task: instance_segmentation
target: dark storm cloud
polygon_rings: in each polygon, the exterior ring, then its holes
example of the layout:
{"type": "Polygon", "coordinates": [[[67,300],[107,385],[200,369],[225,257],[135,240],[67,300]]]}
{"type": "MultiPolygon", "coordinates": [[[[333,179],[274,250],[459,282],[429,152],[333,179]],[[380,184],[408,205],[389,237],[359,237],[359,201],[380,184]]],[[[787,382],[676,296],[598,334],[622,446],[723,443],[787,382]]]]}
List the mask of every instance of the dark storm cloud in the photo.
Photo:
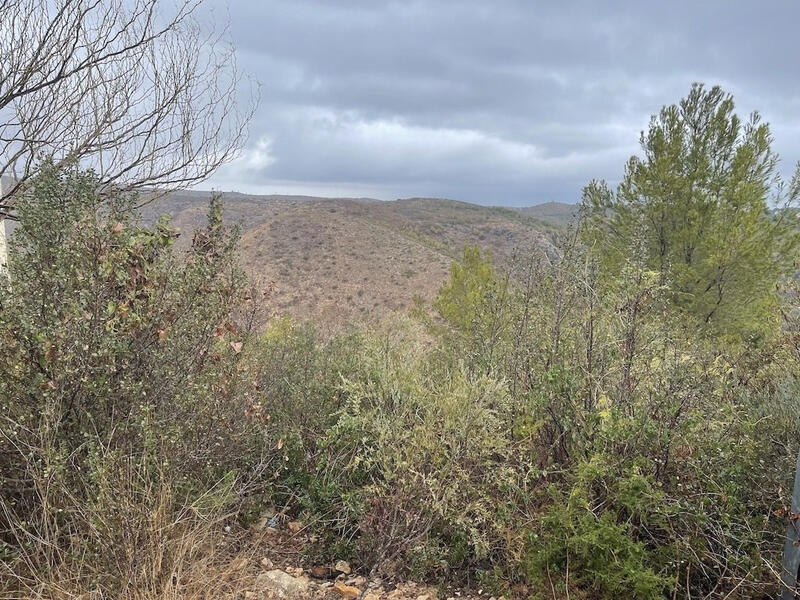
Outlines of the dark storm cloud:
{"type": "Polygon", "coordinates": [[[229,7],[233,35],[244,65],[263,83],[263,101],[251,131],[251,142],[241,159],[223,171],[214,182],[221,187],[255,191],[381,196],[437,195],[484,203],[529,204],[548,200],[577,201],[582,185],[591,178],[619,179],[625,158],[637,149],[639,131],[646,126],[650,114],[684,96],[693,80],[722,85],[736,96],[740,113],[758,108],[772,124],[778,148],[788,164],[800,157],[800,66],[795,31],[800,18],[800,4],[793,1],[624,2],[440,1],[414,2],[269,0],[233,0],[229,7]]]}

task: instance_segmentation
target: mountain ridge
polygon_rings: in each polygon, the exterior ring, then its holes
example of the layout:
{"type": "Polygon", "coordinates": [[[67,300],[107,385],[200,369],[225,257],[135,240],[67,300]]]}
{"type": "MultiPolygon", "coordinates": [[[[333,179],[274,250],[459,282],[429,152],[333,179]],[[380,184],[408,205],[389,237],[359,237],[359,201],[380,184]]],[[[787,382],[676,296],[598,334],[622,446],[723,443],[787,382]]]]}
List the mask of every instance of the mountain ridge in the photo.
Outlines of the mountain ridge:
{"type": "MultiPolygon", "coordinates": [[[[524,253],[538,250],[553,253],[553,237],[562,227],[557,221],[549,222],[511,207],[486,206],[442,198],[406,198],[386,201],[369,198],[330,198],[295,195],[257,195],[221,192],[225,221],[241,226],[240,254],[244,267],[253,278],[274,284],[271,306],[274,312],[336,328],[355,322],[379,318],[389,312],[409,309],[416,296],[429,303],[448,276],[451,263],[458,258],[465,244],[476,244],[490,252],[499,268],[507,268],[524,253]]],[[[175,226],[187,233],[204,224],[207,204],[212,192],[174,192],[144,206],[143,211],[148,221],[163,213],[170,215],[175,226]]],[[[180,242],[189,243],[188,235],[180,242]]]]}

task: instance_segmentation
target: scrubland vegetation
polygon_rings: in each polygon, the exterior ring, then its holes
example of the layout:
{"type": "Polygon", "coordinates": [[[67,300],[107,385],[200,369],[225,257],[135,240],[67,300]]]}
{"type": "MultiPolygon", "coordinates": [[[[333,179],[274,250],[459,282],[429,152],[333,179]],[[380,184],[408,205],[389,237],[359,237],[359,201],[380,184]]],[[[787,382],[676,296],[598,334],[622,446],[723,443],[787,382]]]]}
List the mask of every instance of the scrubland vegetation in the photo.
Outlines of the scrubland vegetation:
{"type": "Polygon", "coordinates": [[[598,181],[587,186],[577,220],[558,234],[557,255],[530,247],[509,269],[499,270],[479,247],[467,246],[432,305],[325,338],[310,324],[275,317],[259,327],[264,293],[248,283],[236,260],[237,233],[223,225],[219,201],[211,202],[207,226],[195,233],[189,251],[177,251],[168,220],[146,227],[137,217],[133,195],[99,194],[96,176],[69,168],[43,167],[17,204],[20,224],[11,242],[10,279],[0,288],[0,587],[6,596],[143,598],[220,597],[236,588],[228,564],[239,547],[229,542],[273,505],[314,530],[311,562],[345,559],[361,570],[483,587],[497,594],[538,598],[769,598],[777,594],[786,504],[800,430],[798,296],[796,290],[796,184],[780,187],[768,128],[756,119],[740,122],[727,95],[697,86],[681,104],[663,109],[642,137],[643,155],[630,161],[617,191],[598,181]]]}

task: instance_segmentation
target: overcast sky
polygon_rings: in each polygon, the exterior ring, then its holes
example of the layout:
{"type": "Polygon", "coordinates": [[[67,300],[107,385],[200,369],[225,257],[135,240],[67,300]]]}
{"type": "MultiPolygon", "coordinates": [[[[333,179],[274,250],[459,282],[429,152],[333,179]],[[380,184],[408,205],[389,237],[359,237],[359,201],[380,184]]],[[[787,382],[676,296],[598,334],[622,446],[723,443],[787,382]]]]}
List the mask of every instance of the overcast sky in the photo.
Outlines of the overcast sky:
{"type": "Polygon", "coordinates": [[[384,199],[417,196],[445,197],[486,204],[527,205],[548,201],[577,202],[582,186],[594,177],[618,181],[627,156],[638,151],[638,137],[652,113],[684,96],[693,81],[719,84],[734,94],[740,114],[758,109],[771,124],[786,174],[800,157],[800,2],[793,0],[570,1],[496,0],[427,1],[335,0],[227,0],[212,0],[220,15],[227,11],[242,66],[261,82],[263,97],[243,156],[218,174],[210,184],[222,190],[338,196],[369,196],[384,199]]]}

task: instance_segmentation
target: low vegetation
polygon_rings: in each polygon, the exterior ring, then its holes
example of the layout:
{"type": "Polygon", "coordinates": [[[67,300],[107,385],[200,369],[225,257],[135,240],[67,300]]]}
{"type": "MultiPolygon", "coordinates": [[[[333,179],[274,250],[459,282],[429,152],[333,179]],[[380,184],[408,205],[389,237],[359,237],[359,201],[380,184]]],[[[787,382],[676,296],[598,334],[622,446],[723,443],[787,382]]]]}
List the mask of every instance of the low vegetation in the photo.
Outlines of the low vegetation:
{"type": "Polygon", "coordinates": [[[178,250],[170,224],[142,225],[127,195],[99,196],[93,175],[46,167],[19,203],[20,225],[11,241],[10,282],[0,290],[0,490],[0,555],[4,592],[45,597],[77,597],[90,591],[114,598],[192,597],[235,590],[220,541],[222,528],[245,529],[273,505],[313,531],[309,561],[346,560],[365,572],[479,586],[497,594],[538,598],[772,598],[777,592],[787,496],[800,432],[798,295],[794,278],[798,232],[793,205],[798,189],[777,186],[769,133],[757,120],[741,125],[726,94],[697,86],[681,104],[663,109],[643,137],[644,159],[632,159],[618,191],[600,182],[589,185],[577,221],[557,235],[556,245],[514,259],[501,271],[481,248],[467,245],[433,303],[337,335],[319,335],[311,324],[273,317],[262,330],[255,327],[262,295],[243,276],[236,257],[237,234],[222,225],[219,202],[212,200],[207,225],[196,232],[188,249],[178,250]]]}

